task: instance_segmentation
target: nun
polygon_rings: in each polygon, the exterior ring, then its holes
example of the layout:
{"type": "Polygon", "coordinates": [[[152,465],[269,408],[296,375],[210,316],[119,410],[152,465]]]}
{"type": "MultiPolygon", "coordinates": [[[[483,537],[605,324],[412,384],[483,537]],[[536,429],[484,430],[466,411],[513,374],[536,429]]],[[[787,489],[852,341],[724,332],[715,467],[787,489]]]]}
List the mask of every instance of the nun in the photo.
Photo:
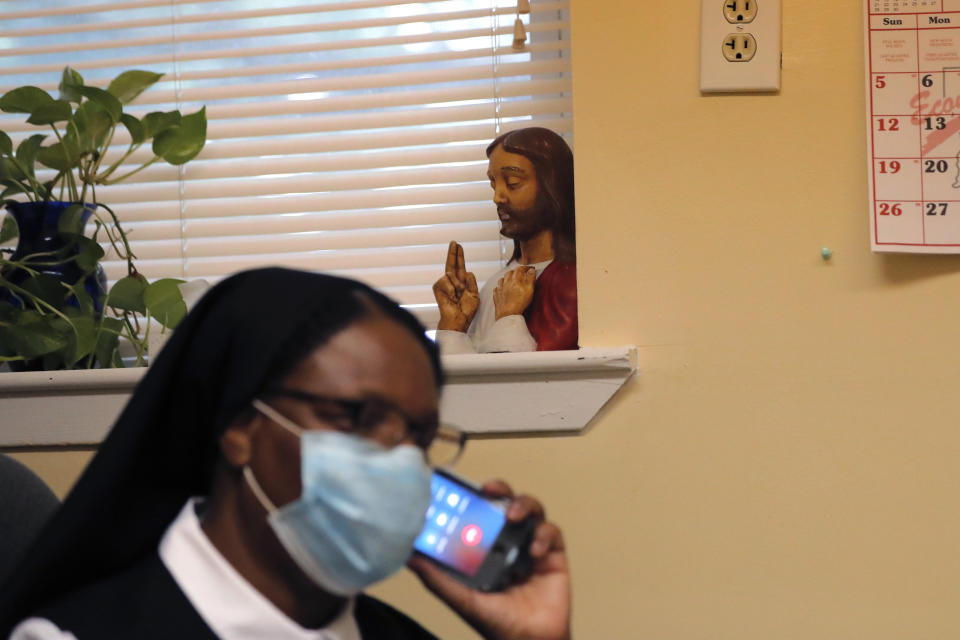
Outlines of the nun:
{"type": "Polygon", "coordinates": [[[527,580],[497,595],[472,591],[423,559],[409,557],[429,499],[430,473],[426,452],[438,431],[438,407],[443,378],[438,352],[417,320],[381,293],[352,280],[279,268],[242,271],[210,289],[168,340],[73,490],[0,588],[0,637],[14,640],[171,639],[405,640],[435,638],[426,628],[363,590],[408,565],[426,586],[486,638],[570,638],[570,579],[560,530],[544,518],[541,503],[528,496],[515,497],[501,480],[483,485],[488,494],[512,499],[507,518],[517,521],[532,515],[539,520],[530,549],[535,568],[527,580]]]}

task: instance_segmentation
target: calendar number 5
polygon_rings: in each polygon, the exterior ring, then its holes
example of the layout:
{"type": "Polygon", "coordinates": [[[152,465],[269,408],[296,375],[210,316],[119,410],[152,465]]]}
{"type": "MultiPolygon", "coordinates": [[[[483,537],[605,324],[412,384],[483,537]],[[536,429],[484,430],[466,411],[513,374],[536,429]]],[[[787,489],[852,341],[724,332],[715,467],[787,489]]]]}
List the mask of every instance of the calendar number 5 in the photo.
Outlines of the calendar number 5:
{"type": "Polygon", "coordinates": [[[883,89],[886,85],[885,76],[883,75],[878,75],[875,79],[875,88],[879,89],[883,89]]]}

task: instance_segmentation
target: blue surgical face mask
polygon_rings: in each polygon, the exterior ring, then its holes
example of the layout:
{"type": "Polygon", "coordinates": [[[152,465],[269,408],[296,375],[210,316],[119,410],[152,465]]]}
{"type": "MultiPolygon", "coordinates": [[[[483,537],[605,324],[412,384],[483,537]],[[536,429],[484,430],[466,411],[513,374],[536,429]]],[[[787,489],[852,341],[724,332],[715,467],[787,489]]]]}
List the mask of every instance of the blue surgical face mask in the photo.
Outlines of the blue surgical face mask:
{"type": "Polygon", "coordinates": [[[430,497],[431,473],[425,462],[422,450],[412,445],[400,445],[387,450],[369,439],[337,431],[304,430],[258,399],[252,405],[273,421],[300,436],[302,494],[297,500],[278,508],[266,497],[248,466],[243,469],[246,480],[269,514],[268,521],[277,537],[296,564],[317,584],[331,593],[346,596],[352,595],[400,570],[410,555],[414,540],[422,528],[430,497]]]}

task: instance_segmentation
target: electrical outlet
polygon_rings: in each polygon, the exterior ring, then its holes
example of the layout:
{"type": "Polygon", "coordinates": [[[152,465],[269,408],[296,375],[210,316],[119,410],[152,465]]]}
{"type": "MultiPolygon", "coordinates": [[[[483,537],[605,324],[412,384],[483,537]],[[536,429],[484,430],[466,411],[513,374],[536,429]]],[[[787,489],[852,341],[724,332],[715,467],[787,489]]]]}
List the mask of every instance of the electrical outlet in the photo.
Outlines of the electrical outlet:
{"type": "Polygon", "coordinates": [[[748,34],[730,34],[724,39],[722,51],[725,59],[732,62],[746,62],[751,60],[754,56],[757,50],[756,41],[752,35],[748,34]]]}
{"type": "Polygon", "coordinates": [[[757,0],[725,0],[724,5],[724,15],[729,23],[748,23],[753,21],[757,13],[757,0]]]}
{"type": "Polygon", "coordinates": [[[781,0],[701,0],[700,89],[702,93],[723,92],[779,91],[781,82],[781,0]]]}

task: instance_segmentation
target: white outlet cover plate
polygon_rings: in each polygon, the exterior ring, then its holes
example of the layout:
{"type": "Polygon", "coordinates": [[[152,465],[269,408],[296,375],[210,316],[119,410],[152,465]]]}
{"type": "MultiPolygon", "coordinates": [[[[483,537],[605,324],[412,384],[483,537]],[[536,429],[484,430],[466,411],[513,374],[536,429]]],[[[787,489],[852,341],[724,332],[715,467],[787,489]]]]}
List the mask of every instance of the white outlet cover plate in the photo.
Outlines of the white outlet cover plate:
{"type": "Polygon", "coordinates": [[[748,23],[737,24],[728,22],[724,14],[724,5],[727,0],[701,0],[700,85],[700,91],[705,93],[718,92],[766,92],[779,91],[781,84],[781,0],[754,0],[758,5],[755,19],[748,23]],[[757,42],[757,51],[753,58],[746,62],[732,62],[725,59],[722,52],[722,43],[729,34],[752,34],[757,42]]]}

